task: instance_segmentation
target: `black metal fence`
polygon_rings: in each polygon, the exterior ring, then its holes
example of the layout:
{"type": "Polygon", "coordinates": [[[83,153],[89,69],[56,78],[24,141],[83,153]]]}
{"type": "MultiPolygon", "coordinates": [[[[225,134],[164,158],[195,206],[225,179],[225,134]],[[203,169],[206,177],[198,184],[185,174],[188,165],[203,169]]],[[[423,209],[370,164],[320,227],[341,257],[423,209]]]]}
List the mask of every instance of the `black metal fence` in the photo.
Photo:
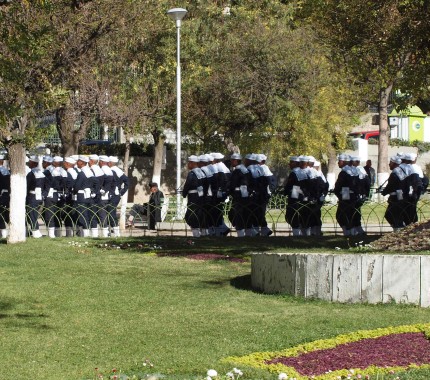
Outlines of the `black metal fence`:
{"type": "MultiPolygon", "coordinates": [[[[133,213],[133,220],[130,221],[131,207],[117,208],[117,218],[123,221],[121,228],[121,236],[143,236],[153,234],[176,236],[191,236],[191,231],[184,218],[187,207],[185,203],[177,207],[175,196],[165,198],[165,202],[159,209],[162,221],[155,222],[155,231],[149,231],[148,226],[148,214],[133,213]]],[[[26,210],[37,214],[38,218],[39,228],[43,235],[48,235],[49,227],[55,226],[56,236],[66,236],[66,225],[68,225],[69,236],[82,236],[82,230],[92,227],[93,236],[104,236],[108,228],[108,236],[114,236],[113,229],[116,223],[107,217],[101,218],[97,208],[92,206],[85,210],[88,226],[84,226],[78,221],[82,219],[82,208],[78,212],[75,208],[51,207],[48,214],[43,206],[39,208],[26,210]],[[95,228],[98,233],[94,234],[95,228]]],[[[367,201],[361,207],[361,224],[364,231],[368,234],[382,234],[393,230],[384,217],[388,203],[384,199],[380,201],[367,201]]],[[[287,236],[292,235],[292,228],[286,221],[286,212],[287,200],[284,196],[276,195],[270,199],[266,209],[265,216],[268,226],[273,232],[272,236],[287,236]]],[[[342,230],[336,220],[337,204],[336,199],[328,199],[321,208],[322,233],[326,235],[342,235],[342,230]]],[[[417,203],[417,211],[418,221],[430,219],[430,199],[424,198],[417,203]]],[[[222,213],[224,222],[230,230],[228,236],[236,236],[236,232],[229,219],[232,202],[229,200],[219,206],[222,213]]],[[[210,215],[202,213],[198,216],[202,223],[211,224],[210,215]]],[[[246,214],[253,218],[254,210],[250,208],[246,214]]],[[[35,227],[27,225],[29,233],[35,227]]]]}

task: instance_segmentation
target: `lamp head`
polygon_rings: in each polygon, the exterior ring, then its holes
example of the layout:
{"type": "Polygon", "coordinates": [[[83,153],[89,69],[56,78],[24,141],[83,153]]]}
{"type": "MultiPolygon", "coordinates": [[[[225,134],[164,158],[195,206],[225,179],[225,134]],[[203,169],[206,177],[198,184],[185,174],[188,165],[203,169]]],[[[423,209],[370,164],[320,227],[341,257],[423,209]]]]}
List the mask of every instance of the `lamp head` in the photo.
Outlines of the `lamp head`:
{"type": "Polygon", "coordinates": [[[185,16],[187,12],[187,10],[183,8],[173,8],[167,11],[167,15],[174,21],[178,21],[180,22],[185,16]]]}

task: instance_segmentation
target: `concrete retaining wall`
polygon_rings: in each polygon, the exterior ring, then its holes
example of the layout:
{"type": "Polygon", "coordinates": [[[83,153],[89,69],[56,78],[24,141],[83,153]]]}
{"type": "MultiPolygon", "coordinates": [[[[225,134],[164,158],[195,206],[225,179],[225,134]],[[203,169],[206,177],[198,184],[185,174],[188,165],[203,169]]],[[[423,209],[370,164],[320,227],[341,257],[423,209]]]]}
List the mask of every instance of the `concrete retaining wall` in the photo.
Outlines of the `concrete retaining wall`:
{"type": "Polygon", "coordinates": [[[414,304],[424,307],[430,307],[430,256],[412,255],[372,255],[350,254],[287,254],[257,253],[252,256],[251,280],[253,288],[266,293],[280,293],[332,301],[354,303],[366,302],[371,303],[390,302],[414,304]]]}

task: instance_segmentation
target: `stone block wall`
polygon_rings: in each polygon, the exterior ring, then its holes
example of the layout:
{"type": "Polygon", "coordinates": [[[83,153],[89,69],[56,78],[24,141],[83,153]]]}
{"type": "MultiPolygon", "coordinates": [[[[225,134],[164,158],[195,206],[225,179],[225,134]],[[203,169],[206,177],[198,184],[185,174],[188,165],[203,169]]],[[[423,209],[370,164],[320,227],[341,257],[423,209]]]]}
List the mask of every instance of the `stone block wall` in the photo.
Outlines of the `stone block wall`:
{"type": "Polygon", "coordinates": [[[430,256],[414,255],[373,255],[351,254],[287,254],[257,253],[252,255],[251,277],[252,287],[265,293],[279,293],[338,302],[353,303],[386,303],[390,302],[414,304],[424,307],[430,307],[430,256]]]}

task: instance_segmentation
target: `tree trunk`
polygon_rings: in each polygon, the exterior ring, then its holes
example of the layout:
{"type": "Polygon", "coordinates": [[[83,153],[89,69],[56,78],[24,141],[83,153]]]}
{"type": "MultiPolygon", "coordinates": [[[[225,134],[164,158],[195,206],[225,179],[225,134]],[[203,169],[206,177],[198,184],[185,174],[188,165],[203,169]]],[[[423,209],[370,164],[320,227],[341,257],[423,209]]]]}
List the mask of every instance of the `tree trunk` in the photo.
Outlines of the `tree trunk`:
{"type": "Polygon", "coordinates": [[[27,189],[25,163],[25,148],[23,144],[13,144],[8,148],[9,158],[9,162],[11,173],[11,177],[10,212],[10,222],[9,226],[10,230],[7,242],[10,243],[26,242],[26,222],[25,217],[26,213],[25,206],[25,201],[27,189]]]}
{"type": "Polygon", "coordinates": [[[226,138],[225,141],[226,148],[229,154],[230,155],[234,153],[240,153],[240,149],[238,145],[234,144],[233,140],[230,138],[226,138]]]}
{"type": "Polygon", "coordinates": [[[165,139],[164,135],[158,132],[154,133],[153,132],[154,142],[155,147],[154,154],[153,169],[152,182],[156,182],[160,187],[161,185],[161,172],[163,155],[165,139]]]}
{"type": "Polygon", "coordinates": [[[63,143],[62,146],[62,151],[64,156],[67,157],[69,156],[78,154],[79,148],[79,144],[78,142],[76,143],[63,143]]]}
{"type": "Polygon", "coordinates": [[[130,138],[127,134],[126,139],[125,146],[124,161],[123,166],[123,170],[126,176],[128,176],[129,167],[130,149],[131,145],[130,142],[130,138]]]}
{"type": "Polygon", "coordinates": [[[85,136],[86,131],[86,127],[83,122],[78,128],[75,124],[76,118],[74,112],[66,106],[65,106],[56,110],[56,125],[59,136],[61,141],[63,154],[65,157],[73,155],[78,154],[79,144],[80,140],[85,136]]]}
{"type": "Polygon", "coordinates": [[[377,182],[380,187],[389,177],[388,166],[388,148],[389,134],[390,132],[388,122],[388,106],[389,96],[393,86],[391,82],[387,87],[380,90],[379,109],[379,133],[380,131],[379,140],[378,165],[377,182]]]}
{"type": "Polygon", "coordinates": [[[330,144],[328,147],[328,151],[327,176],[326,178],[330,189],[333,189],[335,184],[336,180],[335,170],[337,162],[337,158],[335,149],[330,144]]]}

